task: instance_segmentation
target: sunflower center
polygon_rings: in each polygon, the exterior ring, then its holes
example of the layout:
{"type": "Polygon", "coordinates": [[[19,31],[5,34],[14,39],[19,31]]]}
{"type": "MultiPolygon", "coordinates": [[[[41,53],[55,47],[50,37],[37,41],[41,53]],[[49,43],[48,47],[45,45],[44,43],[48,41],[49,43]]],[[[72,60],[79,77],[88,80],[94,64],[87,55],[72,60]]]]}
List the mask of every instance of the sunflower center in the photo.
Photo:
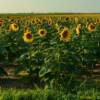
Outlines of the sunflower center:
{"type": "Polygon", "coordinates": [[[17,26],[18,25],[14,24],[14,27],[17,28],[17,26]]]}
{"type": "Polygon", "coordinates": [[[95,21],[99,22],[99,19],[98,19],[95,21]]]}
{"type": "Polygon", "coordinates": [[[66,17],[66,21],[70,20],[69,19],[69,17],[66,17]]]}
{"type": "Polygon", "coordinates": [[[93,25],[91,25],[90,28],[93,29],[96,27],[93,25]]]}
{"type": "Polygon", "coordinates": [[[68,31],[64,31],[62,35],[64,39],[65,38],[68,36],[68,31]]]}
{"type": "Polygon", "coordinates": [[[31,39],[32,37],[33,36],[29,33],[26,35],[27,39],[31,39]]]}
{"type": "Polygon", "coordinates": [[[43,35],[43,34],[46,32],[42,31],[39,33],[43,35]]]}
{"type": "Polygon", "coordinates": [[[1,23],[4,21],[0,20],[0,24],[1,23]]]}

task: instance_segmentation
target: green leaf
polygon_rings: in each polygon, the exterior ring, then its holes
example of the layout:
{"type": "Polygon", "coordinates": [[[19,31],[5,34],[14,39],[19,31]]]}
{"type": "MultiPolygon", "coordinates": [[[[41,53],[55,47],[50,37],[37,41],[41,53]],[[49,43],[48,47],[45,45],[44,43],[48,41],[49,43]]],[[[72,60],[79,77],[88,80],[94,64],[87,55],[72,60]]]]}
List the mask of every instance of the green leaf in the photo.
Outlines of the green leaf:
{"type": "Polygon", "coordinates": [[[51,70],[44,67],[42,67],[39,73],[39,77],[42,77],[46,75],[46,74],[51,72],[51,70]]]}

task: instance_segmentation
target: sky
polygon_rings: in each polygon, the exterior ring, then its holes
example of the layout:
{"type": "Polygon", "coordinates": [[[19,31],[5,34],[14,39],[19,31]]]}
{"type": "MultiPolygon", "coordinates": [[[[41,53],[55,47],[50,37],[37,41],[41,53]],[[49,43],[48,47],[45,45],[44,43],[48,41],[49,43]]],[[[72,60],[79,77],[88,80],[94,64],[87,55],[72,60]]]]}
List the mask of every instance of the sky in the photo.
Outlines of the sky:
{"type": "Polygon", "coordinates": [[[88,12],[93,13],[100,13],[100,0],[0,0],[0,13],[32,13],[30,12],[39,13],[44,13],[48,12],[46,13],[50,12],[48,13],[52,12],[50,13],[59,12],[75,12],[73,13],[77,12],[76,13],[80,12],[83,13],[81,12],[86,13],[88,12]]]}

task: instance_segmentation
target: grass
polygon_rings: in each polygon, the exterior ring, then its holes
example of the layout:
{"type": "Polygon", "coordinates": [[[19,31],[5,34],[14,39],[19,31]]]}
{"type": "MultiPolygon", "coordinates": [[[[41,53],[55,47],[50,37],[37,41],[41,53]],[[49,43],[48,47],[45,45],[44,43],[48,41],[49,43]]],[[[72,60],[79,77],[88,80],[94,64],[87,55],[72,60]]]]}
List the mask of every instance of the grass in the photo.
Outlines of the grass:
{"type": "MultiPolygon", "coordinates": [[[[100,84],[95,82],[96,81],[87,80],[85,81],[71,81],[70,85],[69,85],[63,88],[59,87],[51,87],[53,88],[47,87],[43,89],[44,88],[37,88],[37,86],[35,87],[33,88],[35,89],[23,88],[24,89],[20,88],[0,88],[0,100],[100,100],[100,84]],[[74,89],[73,87],[74,85],[74,89]]],[[[12,82],[11,85],[13,85],[12,82]]],[[[65,84],[67,85],[67,83],[65,84]]]]}
{"type": "Polygon", "coordinates": [[[61,91],[56,90],[47,88],[45,89],[38,89],[40,88],[35,89],[31,90],[33,89],[15,89],[13,88],[9,89],[5,89],[1,88],[0,91],[0,100],[100,100],[100,93],[95,89],[85,90],[87,89],[77,91],[77,93],[75,94],[73,94],[69,92],[70,93],[65,93],[61,91]]]}

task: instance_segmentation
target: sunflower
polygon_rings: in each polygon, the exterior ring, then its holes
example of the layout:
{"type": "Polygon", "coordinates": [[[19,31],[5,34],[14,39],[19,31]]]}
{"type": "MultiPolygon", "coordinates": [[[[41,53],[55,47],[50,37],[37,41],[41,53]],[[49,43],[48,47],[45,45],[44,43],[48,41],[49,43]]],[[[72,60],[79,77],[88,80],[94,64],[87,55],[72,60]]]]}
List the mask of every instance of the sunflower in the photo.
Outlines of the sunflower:
{"type": "Polygon", "coordinates": [[[45,29],[39,29],[38,33],[40,36],[41,37],[45,37],[47,33],[47,30],[45,29]]]}
{"type": "Polygon", "coordinates": [[[71,33],[68,28],[64,28],[60,34],[60,40],[66,42],[72,41],[71,40],[71,33]]]}
{"type": "Polygon", "coordinates": [[[77,17],[74,18],[75,23],[78,23],[79,22],[79,18],[77,17]]]}
{"type": "Polygon", "coordinates": [[[30,28],[27,26],[24,27],[24,32],[31,32],[30,28]]]}
{"type": "Polygon", "coordinates": [[[95,31],[95,25],[92,23],[90,23],[87,27],[88,31],[91,32],[95,31]]]}
{"type": "Polygon", "coordinates": [[[55,24],[55,28],[59,34],[61,32],[62,26],[57,23],[55,24]]]}
{"type": "Polygon", "coordinates": [[[69,17],[65,17],[65,21],[69,21],[71,19],[69,17]]]}
{"type": "Polygon", "coordinates": [[[98,17],[96,20],[97,25],[98,24],[100,24],[100,19],[98,17]]]}
{"type": "Polygon", "coordinates": [[[4,20],[0,19],[0,25],[1,27],[4,22],[4,20]]]}
{"type": "Polygon", "coordinates": [[[53,23],[52,19],[50,18],[48,18],[47,22],[50,27],[53,23]]]}
{"type": "Polygon", "coordinates": [[[53,20],[48,20],[48,25],[51,26],[53,22],[51,21],[53,20]]]}
{"type": "Polygon", "coordinates": [[[55,26],[57,29],[59,27],[58,23],[56,23],[55,26]]]}
{"type": "Polygon", "coordinates": [[[13,24],[10,24],[9,30],[12,31],[17,32],[19,30],[19,26],[15,23],[11,23],[13,24]]]}
{"type": "Polygon", "coordinates": [[[25,32],[23,36],[23,38],[24,42],[28,43],[32,43],[33,41],[32,33],[30,32],[25,32]]]}
{"type": "Polygon", "coordinates": [[[81,24],[78,24],[76,28],[76,33],[79,37],[80,36],[81,26],[81,24]]]}

